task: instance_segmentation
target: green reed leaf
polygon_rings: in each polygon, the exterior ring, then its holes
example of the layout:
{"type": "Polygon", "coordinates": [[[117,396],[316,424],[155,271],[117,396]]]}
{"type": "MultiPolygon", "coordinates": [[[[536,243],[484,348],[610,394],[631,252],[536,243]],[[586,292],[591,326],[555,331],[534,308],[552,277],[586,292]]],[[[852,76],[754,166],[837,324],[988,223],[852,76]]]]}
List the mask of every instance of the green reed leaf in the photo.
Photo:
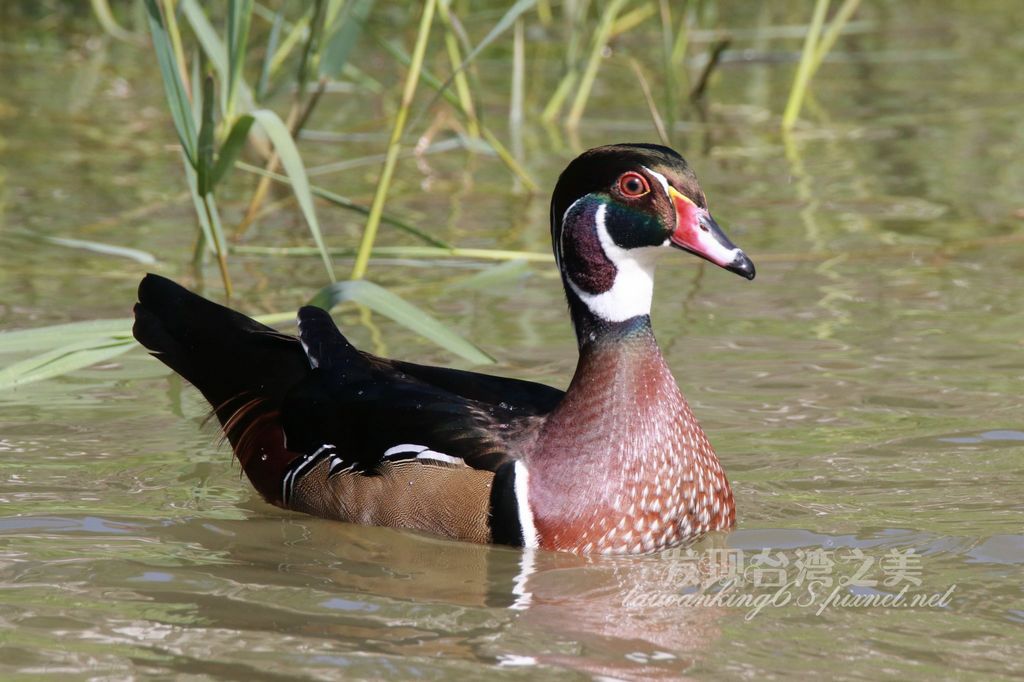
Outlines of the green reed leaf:
{"type": "Polygon", "coordinates": [[[203,50],[217,74],[221,82],[227,83],[229,79],[227,50],[208,19],[201,5],[195,0],[180,0],[181,11],[188,21],[203,50]]]}
{"type": "MultiPolygon", "coordinates": [[[[231,82],[228,51],[224,44],[210,23],[201,5],[195,0],[180,0],[181,11],[187,19],[206,55],[214,69],[220,82],[227,83],[231,82]]],[[[253,107],[253,100],[251,91],[242,78],[239,70],[239,77],[235,84],[237,98],[240,104],[238,108],[242,111],[247,111],[253,107]]],[[[222,99],[222,110],[228,112],[225,89],[222,99]]]]}
{"type": "MultiPolygon", "coordinates": [[[[380,220],[384,223],[392,225],[436,247],[447,249],[451,248],[450,244],[425,232],[406,221],[385,213],[380,220]]],[[[309,185],[313,195],[340,207],[365,215],[369,215],[369,207],[357,203],[348,198],[315,185],[309,185]]],[[[243,162],[236,162],[237,167],[242,170],[287,184],[291,184],[291,180],[286,176],[243,162]]]]}
{"type": "Polygon", "coordinates": [[[604,51],[612,34],[612,29],[616,19],[623,8],[626,4],[626,0],[611,0],[605,6],[592,42],[591,51],[580,79],[580,83],[566,119],[566,125],[571,129],[577,128],[588,100],[602,60],[604,51]]]}
{"type": "Polygon", "coordinates": [[[191,112],[191,106],[179,73],[172,44],[155,0],[145,0],[145,6],[153,42],[170,111],[181,146],[189,164],[195,167],[196,161],[197,135],[191,112]]]}
{"type": "Polygon", "coordinates": [[[325,40],[325,44],[319,65],[319,73],[330,78],[335,78],[341,74],[351,52],[362,33],[367,19],[374,5],[375,0],[354,0],[345,4],[333,23],[328,36],[325,40]]]}
{"type": "Polygon", "coordinates": [[[438,93],[425,109],[431,109],[437,97],[449,87],[457,75],[463,71],[476,59],[478,55],[498,37],[510,28],[521,15],[535,6],[537,0],[518,0],[505,13],[482,40],[463,59],[459,66],[440,87],[438,93]]]}
{"type": "Polygon", "coordinates": [[[239,85],[243,82],[243,69],[245,61],[245,53],[254,5],[253,0],[232,0],[229,4],[227,27],[227,47],[228,69],[227,91],[225,98],[225,118],[230,121],[234,115],[239,85]]]}
{"type": "Polygon", "coordinates": [[[365,274],[372,249],[382,217],[384,205],[401,149],[401,141],[423,67],[425,54],[437,0],[427,0],[423,8],[408,72],[406,74],[399,108],[395,116],[387,148],[385,161],[379,177],[377,186],[351,275],[351,279],[361,279],[365,274]]]}
{"type": "Polygon", "coordinates": [[[198,190],[201,196],[209,194],[212,190],[211,174],[213,169],[214,145],[214,84],[212,76],[207,76],[204,80],[203,85],[201,122],[198,138],[196,165],[198,190]]]}
{"type": "Polygon", "coordinates": [[[330,257],[323,239],[319,223],[316,216],[312,193],[305,169],[297,148],[287,127],[277,114],[270,110],[262,109],[251,112],[253,117],[260,125],[270,139],[291,182],[293,190],[314,241],[321,254],[324,265],[332,282],[336,279],[330,257]]]}
{"type": "Polygon", "coordinates": [[[117,356],[133,348],[136,344],[133,338],[100,337],[87,339],[58,347],[10,365],[0,370],[0,390],[9,389],[71,372],[117,356]]]}
{"type": "Polygon", "coordinates": [[[283,25],[283,10],[279,10],[274,16],[273,22],[268,36],[261,68],[260,75],[256,84],[254,96],[257,102],[261,101],[267,96],[268,92],[271,73],[271,65],[273,56],[276,52],[279,43],[281,30],[283,25]]]}
{"type": "Polygon", "coordinates": [[[0,332],[0,354],[48,350],[62,345],[77,344],[88,342],[94,343],[103,338],[130,338],[131,334],[132,319],[124,318],[89,320],[34,328],[0,332]]]}
{"type": "Polygon", "coordinates": [[[216,187],[233,167],[246,142],[251,127],[255,119],[250,115],[246,114],[237,118],[228,135],[221,147],[215,164],[212,170],[210,179],[211,187],[216,187]]]}
{"type": "Polygon", "coordinates": [[[156,257],[151,253],[137,249],[88,240],[40,235],[41,240],[64,247],[83,250],[106,255],[128,258],[140,263],[149,265],[157,263],[156,257]]]}
{"type": "Polygon", "coordinates": [[[117,22],[110,7],[108,0],[91,0],[92,9],[94,14],[104,30],[115,39],[127,42],[136,45],[141,45],[143,42],[139,35],[125,29],[117,22]]]}
{"type": "Polygon", "coordinates": [[[516,258],[483,269],[469,276],[448,284],[445,288],[449,290],[460,290],[503,291],[510,282],[521,279],[530,272],[528,260],[521,258],[516,258]]]}
{"type": "Polygon", "coordinates": [[[329,310],[337,304],[346,301],[359,303],[432,341],[441,347],[471,362],[479,364],[490,364],[495,361],[491,356],[421,309],[392,292],[374,283],[361,279],[333,283],[322,289],[311,300],[309,304],[329,310]]]}

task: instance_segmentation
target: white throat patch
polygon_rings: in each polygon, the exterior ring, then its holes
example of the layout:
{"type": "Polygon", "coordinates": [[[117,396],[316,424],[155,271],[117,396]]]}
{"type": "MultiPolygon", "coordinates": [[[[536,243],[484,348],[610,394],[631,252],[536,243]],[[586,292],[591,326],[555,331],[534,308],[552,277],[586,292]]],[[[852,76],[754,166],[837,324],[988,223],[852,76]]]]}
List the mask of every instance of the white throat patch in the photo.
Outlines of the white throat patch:
{"type": "Polygon", "coordinates": [[[582,290],[569,276],[565,277],[571,289],[596,317],[611,322],[621,322],[637,316],[650,314],[653,286],[655,261],[661,247],[647,247],[624,249],[616,244],[609,234],[605,222],[607,204],[601,204],[595,212],[596,231],[604,254],[614,265],[617,271],[612,287],[600,294],[592,294],[582,290]]]}

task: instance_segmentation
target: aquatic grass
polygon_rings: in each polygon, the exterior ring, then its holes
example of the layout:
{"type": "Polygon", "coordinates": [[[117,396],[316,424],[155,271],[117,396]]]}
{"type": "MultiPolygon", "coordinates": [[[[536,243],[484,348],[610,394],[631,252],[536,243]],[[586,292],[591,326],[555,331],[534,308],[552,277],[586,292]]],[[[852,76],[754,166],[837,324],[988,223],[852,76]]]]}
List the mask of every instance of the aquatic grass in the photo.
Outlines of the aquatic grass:
{"type": "Polygon", "coordinates": [[[806,34],[798,67],[782,119],[782,129],[787,130],[792,128],[799,114],[810,78],[815,50],[822,28],[830,0],[816,0],[811,22],[806,34]]]}
{"type": "MultiPolygon", "coordinates": [[[[536,4],[536,0],[517,0],[501,17],[482,40],[460,60],[460,65],[454,68],[451,76],[444,82],[437,86],[438,96],[443,95],[447,92],[448,88],[465,69],[469,67],[480,54],[502,34],[514,25],[517,19],[536,4]]],[[[450,19],[449,0],[441,0],[442,12],[447,13],[450,19]]],[[[436,101],[437,95],[421,110],[426,111],[430,109],[436,101]]]]}
{"type": "Polygon", "coordinates": [[[233,120],[239,89],[243,84],[243,76],[242,72],[245,62],[247,44],[253,8],[253,0],[231,0],[229,4],[227,26],[227,55],[228,59],[227,86],[225,90],[224,119],[230,125],[233,120]]]}
{"type": "Polygon", "coordinates": [[[214,187],[221,183],[235,166],[237,160],[246,145],[250,130],[256,119],[250,115],[243,115],[236,119],[221,147],[211,171],[211,182],[214,187]]]}
{"type": "MultiPolygon", "coordinates": [[[[370,207],[359,204],[348,198],[315,185],[309,185],[310,193],[328,202],[343,208],[369,216],[370,207]]],[[[430,244],[444,248],[450,247],[446,242],[416,227],[407,221],[388,214],[382,214],[381,222],[392,225],[430,244]]],[[[237,166],[242,170],[270,178],[275,181],[290,185],[291,180],[286,176],[238,161],[237,166]]],[[[241,245],[233,247],[234,250],[243,250],[241,245]]]]}
{"type": "MultiPolygon", "coordinates": [[[[422,134],[421,120],[446,106],[457,116],[460,135],[443,148],[495,154],[524,188],[538,189],[524,160],[524,134],[536,117],[529,105],[542,107],[541,120],[561,119],[568,128],[577,128],[592,96],[610,41],[627,32],[654,28],[658,52],[644,70],[635,58],[629,61],[659,140],[669,145],[678,114],[680,85],[689,79],[684,62],[695,25],[712,25],[713,3],[674,3],[667,0],[552,3],[548,0],[518,0],[498,9],[488,25],[474,24],[485,37],[471,42],[459,19],[470,18],[465,5],[447,0],[427,0],[406,12],[418,22],[415,42],[409,55],[399,41],[369,32],[392,56],[401,86],[380,153],[307,168],[297,142],[325,92],[345,91],[380,102],[389,92],[377,63],[367,64],[357,45],[370,20],[384,5],[373,0],[319,0],[298,4],[236,0],[220,5],[190,0],[142,0],[182,156],[187,183],[196,209],[199,256],[215,255],[226,292],[230,292],[230,257],[321,258],[327,280],[335,279],[333,258],[351,259],[351,278],[363,283],[372,259],[395,258],[438,264],[456,260],[498,264],[466,280],[485,282],[491,269],[497,279],[519,273],[526,262],[551,263],[551,254],[511,249],[461,248],[387,208],[399,160],[412,153],[410,137],[422,134]],[[477,64],[487,49],[500,43],[511,50],[513,75],[508,105],[508,146],[487,122],[477,64]],[[246,228],[257,218],[294,202],[309,227],[309,244],[287,247],[248,243],[246,228]],[[314,176],[371,163],[381,164],[369,206],[317,185],[314,176]],[[533,46],[526,36],[539,24],[562,38],[542,54],[558,57],[565,67],[555,83],[531,83],[533,46]],[[332,244],[318,214],[335,207],[367,216],[357,244],[332,244]],[[240,201],[221,207],[222,190],[227,183],[248,188],[240,201]],[[240,222],[233,223],[234,239],[227,240],[220,210],[245,212],[240,222]],[[289,185],[293,199],[266,202],[274,182],[289,185]],[[384,225],[390,234],[414,243],[380,245],[384,225]],[[662,69],[663,97],[651,92],[662,69]],[[439,60],[429,60],[431,43],[437,46],[439,60]]],[[[811,55],[810,77],[837,39],[858,3],[845,0],[831,23],[821,22],[811,55]]],[[[713,43],[704,73],[690,92],[706,96],[706,82],[725,46],[713,43]]],[[[65,240],[62,246],[105,252],[100,242],[65,240]]],[[[107,252],[144,262],[150,253],[107,252]]],[[[99,21],[107,0],[94,0],[99,21]]],[[[359,301],[366,319],[374,305],[359,301]]],[[[340,281],[341,291],[360,290],[340,281]]],[[[413,317],[396,316],[405,325],[413,317]]]]}
{"type": "Polygon", "coordinates": [[[843,32],[859,5],[861,0],[845,0],[839,9],[818,42],[814,53],[810,71],[811,78],[815,74],[828,53],[833,48],[839,37],[843,32]]]}
{"type": "Polygon", "coordinates": [[[336,279],[330,257],[326,247],[316,214],[311,189],[303,163],[290,133],[284,123],[276,113],[266,108],[251,112],[251,116],[264,130],[270,138],[285,170],[291,182],[292,187],[312,236],[320,252],[326,270],[332,282],[336,279]]]}
{"type": "MultiPolygon", "coordinates": [[[[508,122],[511,149],[513,156],[521,162],[524,154],[523,143],[525,70],[525,29],[524,22],[520,19],[515,22],[513,38],[512,75],[508,122]]],[[[520,184],[517,178],[516,183],[516,190],[520,184]]]]}
{"type": "Polygon", "coordinates": [[[46,326],[40,328],[0,332],[0,354],[35,353],[29,357],[7,365],[0,370],[0,390],[8,390],[68,373],[115,357],[132,349],[136,344],[130,333],[131,319],[103,319],[46,326]]]}
{"type": "Polygon", "coordinates": [[[275,44],[275,48],[267,51],[270,57],[264,68],[267,74],[267,80],[274,78],[297,45],[307,37],[310,23],[316,10],[314,5],[310,4],[308,8],[298,20],[289,26],[281,20],[281,25],[288,28],[288,32],[284,39],[275,44]]]}
{"type": "Polygon", "coordinates": [[[134,339],[129,335],[125,337],[106,337],[98,339],[88,339],[75,343],[66,344],[7,366],[0,370],[0,390],[7,390],[62,375],[111,359],[128,351],[137,345],[134,339]]]}
{"type": "Polygon", "coordinates": [[[177,60],[175,48],[155,0],[145,0],[154,51],[155,51],[170,112],[181,147],[189,163],[194,167],[196,155],[197,135],[186,86],[181,74],[180,67],[181,63],[177,60]]]}
{"type": "Polygon", "coordinates": [[[43,240],[56,245],[73,249],[77,249],[105,255],[120,257],[129,259],[144,265],[153,265],[158,262],[156,256],[149,252],[143,250],[95,241],[52,236],[40,236],[43,240]]]}
{"type": "MultiPolygon", "coordinates": [[[[663,136],[659,129],[659,135],[666,146],[671,146],[671,131],[675,130],[676,107],[676,91],[679,86],[679,77],[677,73],[677,64],[673,59],[673,47],[676,41],[673,36],[674,28],[669,0],[658,0],[658,5],[660,26],[662,67],[664,74],[664,105],[667,124],[661,126],[667,131],[663,136]]],[[[652,112],[656,112],[657,108],[652,106],[649,87],[645,87],[645,97],[652,112]]]]}
{"type": "Polygon", "coordinates": [[[229,115],[237,108],[247,111],[255,105],[251,90],[241,77],[242,62],[244,58],[244,42],[248,34],[248,24],[252,9],[251,0],[230,0],[228,13],[227,32],[229,37],[241,42],[241,52],[235,54],[219,37],[197,0],[179,0],[181,11],[188,21],[205,54],[217,75],[217,81],[224,86],[222,90],[221,111],[226,120],[230,120],[229,115]],[[247,6],[244,19],[238,6],[243,3],[247,6]],[[242,22],[246,26],[237,26],[234,22],[242,22]],[[232,63],[233,58],[240,60],[237,65],[232,63]]]}
{"type": "Polygon", "coordinates": [[[710,48],[707,59],[691,89],[689,95],[690,100],[695,102],[702,99],[706,92],[711,76],[719,64],[721,57],[729,46],[731,42],[731,38],[722,38],[714,43],[710,48]]]}
{"type": "Polygon", "coordinates": [[[258,78],[254,87],[254,97],[259,102],[263,101],[269,96],[271,78],[271,67],[274,55],[279,47],[281,32],[284,25],[284,14],[283,9],[273,14],[270,30],[267,35],[266,44],[258,78]]]}
{"type": "Polygon", "coordinates": [[[565,72],[543,109],[540,117],[541,121],[549,124],[554,122],[563,107],[579,77],[579,52],[583,32],[582,25],[585,19],[589,2],[568,2],[563,5],[563,12],[562,16],[565,28],[564,51],[565,72]]]}
{"type": "Polygon", "coordinates": [[[653,4],[645,2],[634,8],[621,14],[612,24],[609,36],[613,38],[618,35],[631,31],[658,12],[660,10],[653,4]]]}
{"type": "MultiPolygon", "coordinates": [[[[373,2],[361,0],[351,3],[316,3],[316,11],[304,14],[306,25],[286,25],[281,12],[274,15],[256,94],[244,80],[248,38],[255,3],[250,0],[229,3],[226,21],[226,39],[221,39],[200,4],[192,0],[143,0],[153,45],[182,156],[187,185],[196,210],[201,246],[208,245],[215,252],[227,295],[232,295],[226,257],[234,249],[227,244],[215,194],[236,166],[290,185],[316,244],[305,252],[322,257],[329,279],[334,279],[329,252],[317,219],[313,197],[368,214],[371,222],[392,224],[429,244],[425,247],[372,247],[375,255],[390,248],[404,250],[401,257],[430,258],[471,258],[479,260],[550,259],[549,255],[455,248],[402,220],[384,214],[381,205],[396,158],[394,151],[403,134],[400,119],[392,130],[377,204],[367,209],[336,194],[312,185],[294,141],[329,79],[343,71],[373,2]],[[296,85],[298,94],[286,124],[273,110],[253,107],[256,100],[274,90],[275,65],[279,70],[288,54],[304,39],[304,47],[296,85]],[[258,141],[256,133],[264,134],[286,174],[278,174],[238,161],[247,143],[258,141]],[[201,56],[188,60],[176,20],[179,10],[202,48],[201,56]],[[300,105],[301,95],[313,70],[317,73],[317,89],[300,105]],[[324,22],[333,28],[322,36],[324,22]],[[200,60],[209,62],[209,74],[200,60]]],[[[0,370],[0,390],[67,373],[113,357],[136,346],[130,332],[131,320],[114,320],[75,326],[60,325],[0,336],[0,352],[35,352],[0,370]]],[[[375,284],[363,280],[330,284],[319,297],[331,305],[347,300],[391,318],[474,363],[492,362],[489,356],[419,308],[375,284]]],[[[462,60],[453,30],[449,29],[450,58],[462,109],[475,121],[471,90],[463,70],[471,59],[462,60]]],[[[407,117],[424,62],[426,32],[421,31],[403,91],[402,108],[407,117]]],[[[145,252],[114,251],[87,240],[65,240],[62,245],[128,256],[148,264],[153,261],[145,252]]],[[[281,322],[294,317],[291,312],[260,316],[265,321],[281,322]]],[[[482,133],[499,155],[507,153],[493,134],[482,133]]],[[[420,27],[428,33],[432,18],[427,10],[420,27]]],[[[259,247],[236,247],[242,253],[259,247]]]]}
{"type": "Polygon", "coordinates": [[[116,20],[110,7],[108,0],[91,0],[91,7],[93,12],[104,31],[112,37],[118,40],[136,45],[143,45],[143,38],[137,34],[123,28],[116,20]]]}
{"type": "Polygon", "coordinates": [[[200,217],[200,224],[203,229],[203,242],[212,245],[228,299],[232,294],[232,285],[227,266],[227,245],[214,194],[214,187],[210,181],[214,167],[214,86],[212,77],[208,76],[204,81],[202,96],[199,105],[202,111],[200,129],[196,148],[197,157],[193,168],[186,171],[190,188],[197,203],[200,217]]]}
{"type": "MultiPolygon", "coordinates": [[[[232,287],[226,261],[227,255],[226,245],[210,182],[210,176],[213,169],[213,82],[211,77],[204,81],[202,95],[193,97],[202,101],[189,101],[186,86],[180,74],[188,69],[176,62],[174,45],[156,0],[145,0],[152,41],[157,56],[165,91],[185,162],[187,180],[196,210],[202,236],[198,244],[213,244],[225,290],[230,297],[232,287]],[[194,107],[201,111],[198,133],[194,117],[194,107]]],[[[194,77],[192,84],[196,86],[194,77]]]]}
{"type": "MultiPolygon", "coordinates": [[[[322,84],[308,101],[303,102],[309,76],[310,55],[322,30],[322,24],[316,20],[323,18],[323,4],[321,0],[316,0],[309,8],[303,18],[307,23],[303,26],[296,25],[289,37],[304,38],[299,67],[296,72],[295,93],[292,98],[291,106],[285,118],[285,125],[291,136],[295,139],[317,103],[322,92],[322,84]]],[[[270,181],[262,177],[258,182],[256,188],[251,197],[242,219],[235,228],[233,235],[235,241],[240,240],[261,213],[261,207],[270,188],[270,181]]],[[[264,152],[265,168],[269,171],[277,171],[281,161],[277,148],[264,152]]],[[[265,55],[264,65],[260,75],[267,74],[268,79],[273,69],[273,58],[268,65],[265,55]]],[[[288,53],[298,43],[288,41],[288,53]]],[[[265,81],[262,88],[265,93],[269,88],[265,81]]]]}
{"type": "MultiPolygon", "coordinates": [[[[399,158],[420,157],[458,150],[464,150],[479,154],[494,154],[494,150],[479,137],[475,138],[460,135],[455,137],[433,141],[424,146],[419,144],[415,147],[403,149],[399,158]]],[[[338,161],[330,161],[325,163],[307,167],[307,175],[311,178],[327,175],[340,171],[349,170],[369,165],[376,165],[382,163],[386,157],[382,152],[358,157],[352,157],[338,161]]],[[[309,130],[305,136],[314,137],[309,130]]]]}
{"type": "Polygon", "coordinates": [[[226,126],[219,155],[216,146],[217,128],[214,111],[215,81],[209,74],[204,80],[201,93],[194,93],[191,103],[186,94],[186,87],[179,74],[187,70],[184,65],[173,62],[176,53],[156,0],[145,0],[153,39],[169,104],[186,161],[186,179],[192,192],[201,234],[197,251],[200,256],[203,243],[213,247],[226,292],[230,298],[232,287],[227,265],[228,247],[215,197],[216,187],[227,175],[248,139],[255,123],[273,145],[274,158],[280,162],[291,180],[291,185],[314,242],[320,250],[328,277],[333,281],[335,277],[316,214],[308,179],[291,132],[274,111],[267,109],[252,109],[252,94],[243,77],[246,47],[253,8],[253,0],[232,0],[229,4],[226,26],[227,44],[220,40],[200,6],[193,0],[181,0],[181,7],[221,82],[221,120],[226,126]],[[196,108],[201,112],[198,133],[193,118],[196,108]],[[239,106],[246,111],[238,117],[234,113],[239,106]]]}
{"type": "Polygon", "coordinates": [[[320,290],[307,304],[329,310],[339,303],[348,301],[360,304],[394,321],[475,364],[492,364],[495,359],[419,308],[385,288],[366,280],[351,280],[342,282],[335,282],[320,290]]]}
{"type": "Polygon", "coordinates": [[[386,152],[387,156],[381,171],[373,201],[350,277],[354,280],[362,279],[365,275],[369,258],[381,220],[385,201],[401,148],[401,140],[420,78],[427,44],[437,0],[426,0],[421,16],[416,39],[398,110],[396,114],[386,152]]]}
{"type": "Polygon", "coordinates": [[[230,298],[232,291],[232,286],[227,267],[227,247],[223,234],[223,227],[220,221],[215,198],[212,193],[202,194],[199,187],[198,173],[186,161],[184,165],[187,183],[191,193],[200,229],[200,234],[196,246],[196,257],[200,258],[206,245],[213,244],[226,295],[230,298]]]}
{"type": "Polygon", "coordinates": [[[606,47],[611,36],[615,21],[628,0],[611,0],[604,8],[594,35],[589,56],[580,78],[580,83],[565,120],[566,126],[570,128],[577,128],[581,119],[592,89],[606,47]]]}
{"type": "Polygon", "coordinates": [[[671,146],[671,141],[667,130],[654,100],[648,83],[641,66],[635,58],[629,58],[630,65],[636,77],[651,116],[653,125],[660,140],[665,146],[671,146]]]}
{"type": "MultiPolygon", "coordinates": [[[[234,240],[239,242],[260,213],[260,209],[270,188],[270,182],[262,178],[257,184],[244,213],[233,233],[234,240]]],[[[300,119],[304,122],[320,97],[316,95],[305,104],[305,114],[300,112],[300,101],[295,99],[285,119],[285,124],[292,137],[297,137],[300,131],[299,124],[300,119]]],[[[265,168],[269,173],[277,170],[280,164],[280,158],[277,150],[270,150],[266,157],[265,168]]],[[[318,88],[318,93],[323,91],[318,88]]]]}
{"type": "Polygon", "coordinates": [[[48,351],[66,344],[77,344],[100,338],[120,338],[126,335],[132,320],[112,318],[65,323],[35,328],[16,330],[0,331],[0,354],[12,354],[36,351],[48,351]]]}
{"type": "Polygon", "coordinates": [[[528,275],[530,271],[530,261],[524,258],[515,258],[485,268],[473,274],[446,285],[445,289],[450,291],[467,290],[480,290],[484,291],[495,290],[503,291],[502,287],[513,281],[518,280],[528,275]]]}
{"type": "MultiPolygon", "coordinates": [[[[368,16],[374,5],[374,0],[356,0],[342,5],[334,1],[325,6],[322,2],[314,3],[299,23],[295,24],[279,50],[275,52],[268,47],[267,54],[273,53],[272,57],[265,56],[258,91],[265,93],[268,88],[267,83],[287,55],[301,38],[305,38],[300,65],[297,71],[295,96],[285,122],[292,138],[297,139],[320,99],[329,81],[337,77],[347,67],[349,56],[361,36],[368,16]],[[312,70],[318,72],[317,87],[309,97],[304,98],[312,70]],[[330,25],[325,38],[323,27],[326,23],[330,25]]],[[[241,238],[257,217],[270,185],[268,180],[261,179],[234,234],[236,241],[241,238]]],[[[266,161],[265,170],[272,172],[276,170],[281,160],[276,149],[266,161]]],[[[279,31],[282,24],[280,14],[275,17],[270,38],[275,45],[274,30],[279,31]]]]}
{"type": "MultiPolygon", "coordinates": [[[[458,84],[460,77],[471,64],[490,44],[511,27],[528,10],[535,4],[536,0],[518,0],[502,16],[483,39],[463,58],[456,42],[446,43],[454,73],[444,82],[431,75],[425,67],[420,70],[424,83],[436,91],[435,96],[424,106],[410,124],[415,125],[434,105],[440,96],[458,109],[467,119],[467,127],[470,132],[476,128],[484,140],[522,184],[532,191],[538,191],[537,184],[523,166],[492,131],[478,120],[471,94],[467,92],[465,96],[452,93],[449,87],[453,82],[458,84]]],[[[397,46],[378,38],[378,43],[406,67],[411,67],[412,59],[397,46]]],[[[450,28],[454,36],[454,18],[449,11],[450,28]]]]}
{"type": "MultiPolygon", "coordinates": [[[[521,260],[532,262],[554,263],[554,257],[549,253],[515,250],[451,247],[410,245],[408,246],[374,246],[370,257],[383,257],[417,259],[431,258],[440,260],[451,259],[491,260],[496,261],[521,260]]],[[[288,247],[239,246],[235,249],[241,254],[281,257],[307,257],[320,255],[318,250],[312,247],[295,246],[288,247]]],[[[340,257],[351,257],[357,254],[356,249],[330,248],[330,254],[340,257]]]]}
{"type": "Polygon", "coordinates": [[[806,33],[799,63],[783,115],[781,124],[784,131],[788,131],[793,128],[799,116],[811,79],[823,61],[828,52],[835,44],[849,20],[859,5],[860,0],[844,0],[826,31],[822,33],[831,0],[816,0],[810,24],[806,33]]]}
{"type": "Polygon", "coordinates": [[[448,2],[442,0],[439,5],[439,14],[444,30],[444,40],[445,46],[453,72],[452,77],[460,106],[467,119],[467,132],[470,136],[475,138],[480,136],[479,125],[477,118],[476,111],[467,77],[463,67],[463,61],[459,44],[448,2]]]}
{"type": "Polygon", "coordinates": [[[8,234],[37,242],[43,242],[72,249],[81,250],[104,255],[126,258],[145,265],[153,265],[157,263],[157,258],[150,252],[138,249],[97,241],[55,236],[38,233],[27,229],[15,229],[10,230],[8,234]]]}

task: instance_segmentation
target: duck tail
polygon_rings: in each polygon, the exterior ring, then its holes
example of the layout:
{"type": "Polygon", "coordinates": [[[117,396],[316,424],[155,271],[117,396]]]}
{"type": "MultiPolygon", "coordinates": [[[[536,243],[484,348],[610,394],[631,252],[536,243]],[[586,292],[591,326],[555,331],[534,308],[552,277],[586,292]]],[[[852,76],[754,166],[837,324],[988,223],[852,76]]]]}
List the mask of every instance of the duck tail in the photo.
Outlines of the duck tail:
{"type": "Polygon", "coordinates": [[[256,489],[271,503],[281,504],[281,482],[286,470],[298,454],[287,449],[280,417],[281,402],[290,390],[309,374],[310,366],[298,340],[278,332],[242,314],[208,300],[161,276],[149,274],[140,282],[133,329],[134,337],[157,358],[197,388],[211,405],[244,470],[256,489]]]}

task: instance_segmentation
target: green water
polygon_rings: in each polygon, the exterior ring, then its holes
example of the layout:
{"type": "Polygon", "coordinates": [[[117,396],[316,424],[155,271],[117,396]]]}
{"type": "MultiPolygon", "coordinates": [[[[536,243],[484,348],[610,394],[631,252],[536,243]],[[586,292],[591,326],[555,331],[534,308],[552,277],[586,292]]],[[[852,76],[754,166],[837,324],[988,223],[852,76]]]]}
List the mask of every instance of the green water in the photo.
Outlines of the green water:
{"type": "MultiPolygon", "coordinates": [[[[0,675],[117,679],[150,675],[196,679],[620,678],[771,679],[986,679],[1024,674],[1024,314],[1024,213],[1024,16],[1002,3],[873,3],[864,5],[857,34],[844,40],[815,79],[805,119],[788,150],[777,132],[799,41],[737,38],[711,87],[707,123],[687,113],[675,141],[698,172],[716,219],[758,265],[753,283],[681,256],[665,260],[658,275],[653,318],[663,350],[734,483],[738,530],[705,542],[700,563],[680,553],[612,561],[458,544],[406,533],[338,524],[280,511],[259,501],[208,423],[201,398],[140,351],[58,379],[0,394],[0,675]],[[693,584],[691,569],[718,571],[715,556],[741,556],[749,579],[779,561],[792,601],[763,607],[672,601],[693,584]],[[943,605],[913,608],[824,603],[831,588],[805,582],[816,564],[833,583],[871,568],[841,594],[946,595],[943,605]]],[[[155,66],[148,51],[102,39],[85,11],[77,20],[8,19],[0,37],[0,330],[128,314],[140,276],[152,269],[199,287],[189,267],[193,219],[155,66]],[[26,239],[25,231],[138,247],[159,257],[155,266],[26,239]]],[[[485,263],[377,260],[369,274],[444,320],[499,359],[496,372],[566,385],[575,363],[575,349],[553,265],[533,265],[496,276],[486,288],[459,286],[485,263]]],[[[518,195],[505,168],[492,157],[453,152],[402,162],[388,208],[458,245],[547,251],[547,197],[518,195]]],[[[602,68],[578,145],[653,139],[646,107],[622,52],[656,65],[639,36],[624,42],[602,68]]],[[[325,282],[319,261],[235,257],[236,305],[250,313],[293,309],[325,282]]],[[[348,309],[338,319],[360,346],[422,362],[462,365],[428,342],[378,316],[372,332],[348,309]]],[[[383,133],[378,101],[337,93],[322,101],[309,129],[383,133]]],[[[527,166],[546,189],[575,150],[572,140],[530,124],[522,137],[527,166]]],[[[509,54],[500,49],[479,64],[488,121],[505,134],[509,54]]],[[[306,244],[301,218],[287,208],[264,219],[248,240],[255,244],[306,244]]],[[[382,137],[302,145],[307,165],[379,153],[382,137]]],[[[368,204],[378,167],[371,165],[320,177],[319,183],[368,204]]],[[[529,72],[527,106],[538,108],[554,86],[558,62],[552,57],[529,72]]],[[[351,246],[363,219],[321,207],[330,243],[351,246]]],[[[721,24],[737,29],[796,22],[802,11],[773,17],[736,6],[721,24]]],[[[224,201],[229,219],[237,219],[252,182],[240,176],[224,201]]],[[[379,54],[367,67],[386,84],[399,76],[379,54]]],[[[780,589],[746,583],[736,594],[776,594],[780,589]]],[[[220,296],[216,268],[203,270],[210,296],[220,296]]],[[[493,15],[467,25],[478,40],[493,15]]],[[[389,230],[382,243],[409,243],[389,230]]]]}

